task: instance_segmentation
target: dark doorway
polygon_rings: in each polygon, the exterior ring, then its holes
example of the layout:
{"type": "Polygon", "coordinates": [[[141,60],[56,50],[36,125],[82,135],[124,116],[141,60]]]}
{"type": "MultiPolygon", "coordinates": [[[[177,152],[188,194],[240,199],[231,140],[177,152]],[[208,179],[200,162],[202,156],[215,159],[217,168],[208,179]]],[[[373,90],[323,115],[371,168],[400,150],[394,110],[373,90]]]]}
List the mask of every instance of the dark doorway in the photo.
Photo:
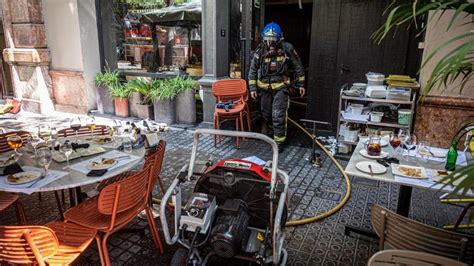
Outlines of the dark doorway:
{"type": "Polygon", "coordinates": [[[339,92],[344,83],[365,82],[365,74],[370,71],[378,72],[386,74],[407,74],[415,77],[421,58],[421,52],[417,48],[418,41],[410,30],[401,29],[393,38],[389,37],[379,45],[374,43],[370,36],[385,20],[383,13],[392,0],[314,0],[312,25],[308,82],[308,105],[306,114],[307,118],[330,122],[335,126],[339,113],[338,106],[339,92]]]}
{"type": "MultiPolygon", "coordinates": [[[[4,62],[2,56],[0,56],[0,98],[2,98],[10,96],[14,96],[14,94],[11,81],[10,69],[7,63],[4,62]]],[[[6,48],[5,39],[2,21],[0,17],[0,51],[2,51],[6,48]]]]}

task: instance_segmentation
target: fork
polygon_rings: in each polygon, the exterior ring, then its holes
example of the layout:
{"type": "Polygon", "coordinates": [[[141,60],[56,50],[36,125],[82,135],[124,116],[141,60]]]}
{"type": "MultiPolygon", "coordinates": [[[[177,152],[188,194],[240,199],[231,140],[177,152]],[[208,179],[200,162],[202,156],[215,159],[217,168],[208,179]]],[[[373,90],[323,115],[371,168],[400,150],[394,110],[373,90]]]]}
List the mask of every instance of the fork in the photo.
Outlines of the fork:
{"type": "Polygon", "coordinates": [[[45,178],[46,176],[46,171],[44,171],[40,177],[35,181],[31,184],[27,186],[27,188],[31,188],[33,186],[41,180],[45,178]]]}

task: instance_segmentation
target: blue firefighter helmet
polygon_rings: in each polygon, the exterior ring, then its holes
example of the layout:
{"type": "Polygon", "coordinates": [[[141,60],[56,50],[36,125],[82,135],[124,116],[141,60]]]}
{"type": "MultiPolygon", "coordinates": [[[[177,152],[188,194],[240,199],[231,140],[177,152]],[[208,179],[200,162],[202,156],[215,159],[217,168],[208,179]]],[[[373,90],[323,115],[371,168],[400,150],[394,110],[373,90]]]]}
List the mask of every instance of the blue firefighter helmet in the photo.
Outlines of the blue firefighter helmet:
{"type": "Polygon", "coordinates": [[[274,22],[270,22],[263,29],[261,34],[263,38],[263,40],[268,41],[278,41],[282,38],[283,34],[283,33],[279,25],[274,22]]]}

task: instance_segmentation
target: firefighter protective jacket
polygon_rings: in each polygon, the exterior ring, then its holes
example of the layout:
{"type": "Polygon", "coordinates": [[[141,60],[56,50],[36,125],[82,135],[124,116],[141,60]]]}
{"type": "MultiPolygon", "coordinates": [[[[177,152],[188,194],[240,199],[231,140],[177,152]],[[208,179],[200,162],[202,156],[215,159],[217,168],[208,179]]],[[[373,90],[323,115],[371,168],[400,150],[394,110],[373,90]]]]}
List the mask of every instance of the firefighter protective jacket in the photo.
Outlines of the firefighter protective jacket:
{"type": "Polygon", "coordinates": [[[305,79],[303,66],[299,57],[292,44],[285,41],[281,41],[274,47],[270,47],[270,48],[263,44],[259,45],[254,54],[251,63],[249,73],[249,87],[250,91],[256,91],[257,89],[268,90],[277,90],[285,87],[289,87],[291,83],[295,88],[303,87],[305,79]],[[289,71],[290,69],[294,70],[295,76],[295,80],[291,81],[289,75],[289,71]]]}

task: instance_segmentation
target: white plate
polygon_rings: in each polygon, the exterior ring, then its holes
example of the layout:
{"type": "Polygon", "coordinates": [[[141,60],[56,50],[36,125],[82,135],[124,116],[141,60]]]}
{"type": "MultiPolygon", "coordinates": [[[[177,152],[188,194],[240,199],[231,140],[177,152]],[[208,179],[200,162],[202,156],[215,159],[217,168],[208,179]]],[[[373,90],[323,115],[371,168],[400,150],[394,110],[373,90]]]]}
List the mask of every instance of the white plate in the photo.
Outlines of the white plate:
{"type": "Polygon", "coordinates": [[[113,163],[109,164],[103,164],[99,162],[102,162],[98,159],[97,161],[91,161],[87,166],[88,169],[91,170],[103,170],[108,169],[117,164],[118,162],[117,160],[113,160],[113,163]]]}
{"type": "MultiPolygon", "coordinates": [[[[389,142],[387,140],[383,139],[381,139],[380,143],[382,147],[384,147],[388,146],[389,142]]],[[[364,140],[364,144],[367,144],[369,140],[368,138],[364,140]]]]}
{"type": "Polygon", "coordinates": [[[42,173],[38,171],[25,171],[27,172],[22,172],[7,176],[5,179],[5,183],[12,185],[19,185],[31,182],[36,180],[41,177],[42,173]]]}
{"type": "Polygon", "coordinates": [[[445,150],[431,150],[432,156],[434,157],[441,158],[445,158],[447,155],[447,151],[445,150]]]}
{"type": "Polygon", "coordinates": [[[0,160],[0,168],[2,168],[13,164],[17,162],[18,158],[16,156],[12,157],[8,156],[9,157],[1,157],[0,160]]]}
{"type": "Polygon", "coordinates": [[[386,158],[388,155],[388,153],[383,151],[381,151],[381,154],[377,156],[373,156],[368,154],[367,151],[368,150],[362,149],[360,150],[360,154],[364,157],[371,159],[379,159],[386,158]]]}
{"type": "Polygon", "coordinates": [[[371,166],[372,170],[372,174],[382,174],[386,172],[387,170],[388,169],[384,166],[376,162],[364,161],[362,161],[358,163],[357,162],[356,167],[357,169],[365,173],[371,174],[371,172],[369,168],[369,164],[371,166]]]}
{"type": "Polygon", "coordinates": [[[426,173],[426,169],[423,167],[409,166],[405,165],[391,164],[391,167],[393,175],[403,176],[405,177],[417,179],[424,179],[428,178],[426,173]],[[404,171],[403,172],[402,168],[411,169],[412,171],[416,171],[418,172],[418,176],[410,175],[404,171]]]}
{"type": "MultiPolygon", "coordinates": [[[[439,183],[442,181],[442,179],[446,177],[447,175],[452,173],[451,171],[439,170],[428,170],[431,171],[433,173],[433,177],[432,180],[439,183]]],[[[467,176],[465,177],[459,178],[453,182],[453,185],[456,186],[460,184],[467,176]]],[[[451,180],[444,180],[445,181],[441,183],[447,183],[451,180]]],[[[455,177],[459,176],[459,174],[455,174],[455,177]]]]}

